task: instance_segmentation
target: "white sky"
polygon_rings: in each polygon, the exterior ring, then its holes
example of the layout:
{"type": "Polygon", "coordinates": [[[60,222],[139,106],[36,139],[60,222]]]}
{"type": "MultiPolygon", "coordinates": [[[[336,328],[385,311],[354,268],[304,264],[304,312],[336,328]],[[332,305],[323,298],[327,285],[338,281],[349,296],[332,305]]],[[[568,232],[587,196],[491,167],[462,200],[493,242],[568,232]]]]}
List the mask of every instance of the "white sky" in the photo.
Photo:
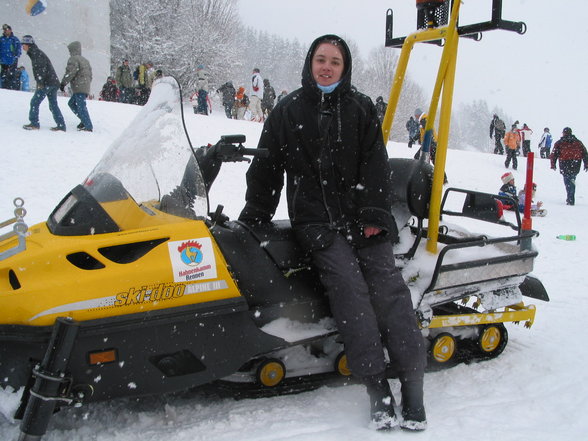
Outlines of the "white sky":
{"type": "MultiPolygon", "coordinates": [[[[588,126],[585,121],[583,107],[588,98],[588,59],[585,55],[584,46],[588,40],[588,27],[584,24],[588,13],[588,3],[584,0],[568,0],[561,2],[542,0],[503,0],[503,19],[527,23],[528,31],[523,35],[505,31],[488,31],[480,42],[460,38],[455,95],[455,104],[485,98],[491,110],[495,105],[522,123],[527,123],[534,131],[537,142],[544,126],[548,126],[557,138],[564,126],[571,126],[578,138],[588,141],[588,126]]],[[[394,12],[394,36],[403,36],[416,30],[416,9],[414,0],[380,0],[358,1],[324,0],[320,1],[300,0],[290,2],[270,0],[239,0],[240,17],[246,25],[290,38],[298,38],[301,43],[308,44],[316,37],[328,33],[335,33],[356,41],[365,58],[370,50],[384,45],[386,10],[392,8],[394,12]]],[[[434,81],[442,48],[419,44],[413,51],[409,71],[430,94],[434,81]]],[[[490,20],[491,0],[464,0],[461,7],[461,25],[490,20]]]]}

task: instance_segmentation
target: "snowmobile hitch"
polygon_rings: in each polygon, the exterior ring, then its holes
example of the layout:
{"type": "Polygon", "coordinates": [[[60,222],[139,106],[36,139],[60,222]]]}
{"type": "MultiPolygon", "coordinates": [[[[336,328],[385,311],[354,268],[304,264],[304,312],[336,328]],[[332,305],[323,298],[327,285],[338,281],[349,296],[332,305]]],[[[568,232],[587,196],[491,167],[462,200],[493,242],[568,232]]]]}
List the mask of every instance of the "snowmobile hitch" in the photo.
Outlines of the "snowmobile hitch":
{"type": "Polygon", "coordinates": [[[18,236],[18,242],[15,246],[4,251],[0,252],[0,261],[12,256],[26,249],[26,245],[25,236],[28,230],[28,227],[24,221],[24,218],[26,214],[26,210],[24,207],[24,200],[18,196],[13,202],[15,207],[14,212],[14,217],[0,223],[0,229],[1,229],[13,224],[13,231],[0,235],[0,242],[1,242],[15,236],[18,236]]]}
{"type": "Polygon", "coordinates": [[[42,362],[33,369],[34,383],[28,394],[23,395],[23,402],[20,408],[24,407],[24,415],[21,420],[19,441],[38,441],[45,434],[51,417],[58,403],[72,404],[75,400],[69,396],[72,380],[66,374],[66,370],[69,360],[79,329],[78,324],[70,319],[61,317],[56,320],[50,340],[42,362]]]}

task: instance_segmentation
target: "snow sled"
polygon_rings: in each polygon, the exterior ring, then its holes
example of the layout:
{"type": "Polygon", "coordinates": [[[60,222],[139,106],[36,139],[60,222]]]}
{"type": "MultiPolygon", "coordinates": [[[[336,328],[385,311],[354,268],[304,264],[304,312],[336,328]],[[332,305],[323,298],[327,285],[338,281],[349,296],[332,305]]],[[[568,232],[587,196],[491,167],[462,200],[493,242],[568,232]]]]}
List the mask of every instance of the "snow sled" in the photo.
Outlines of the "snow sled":
{"type": "MultiPolygon", "coordinates": [[[[0,236],[0,386],[24,391],[16,417],[21,419],[21,440],[38,440],[45,432],[56,408],[118,398],[179,391],[220,380],[226,385],[254,384],[265,390],[278,387],[289,379],[323,378],[327,374],[349,376],[344,351],[316,273],[294,240],[288,220],[252,226],[227,218],[221,206],[210,212],[207,195],[223,163],[247,160],[246,156],[262,155],[264,150],[244,148],[245,135],[225,135],[216,145],[193,150],[185,129],[180,88],[174,78],[164,77],[156,82],[148,102],[83,183],[72,189],[43,223],[26,227],[24,201],[16,199],[15,218],[1,224],[2,229],[14,224],[13,231],[0,236]]],[[[394,215],[398,225],[398,262],[410,284],[417,317],[430,346],[431,364],[443,365],[479,358],[491,358],[502,352],[508,340],[504,322],[533,323],[535,307],[523,304],[522,297],[549,300],[541,282],[530,275],[537,252],[519,246],[537,233],[522,231],[520,226],[502,221],[495,195],[453,188],[446,190],[442,211],[443,218],[462,219],[505,228],[510,234],[496,237],[468,234],[466,230],[448,223],[440,228],[442,249],[437,258],[422,258],[432,174],[430,164],[406,159],[390,159],[395,191],[394,215]],[[457,207],[450,196],[462,197],[457,207]]]]}

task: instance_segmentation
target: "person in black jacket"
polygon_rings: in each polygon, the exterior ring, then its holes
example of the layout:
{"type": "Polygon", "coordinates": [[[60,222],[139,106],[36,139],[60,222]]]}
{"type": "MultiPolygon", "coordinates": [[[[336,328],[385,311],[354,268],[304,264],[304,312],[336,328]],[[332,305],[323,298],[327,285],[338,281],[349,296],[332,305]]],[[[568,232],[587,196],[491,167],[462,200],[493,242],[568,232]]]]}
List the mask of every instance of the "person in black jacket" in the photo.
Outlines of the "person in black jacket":
{"type": "Polygon", "coordinates": [[[57,91],[60,85],[60,82],[53,67],[51,62],[44,52],[39,49],[35,43],[33,37],[29,35],[24,35],[21,40],[22,46],[31,60],[32,66],[33,76],[36,80],[37,86],[30,103],[29,119],[30,123],[22,127],[27,130],[38,130],[40,126],[39,121],[39,107],[42,101],[47,97],[49,102],[49,108],[57,125],[51,128],[52,131],[66,131],[66,127],[64,118],[59,108],[57,100],[57,91]]]}
{"type": "Polygon", "coordinates": [[[299,244],[311,254],[330,302],[331,310],[344,343],[350,371],[367,386],[371,404],[371,426],[377,429],[390,429],[399,424],[409,430],[423,430],[427,426],[423,400],[423,378],[425,363],[424,340],[418,328],[409,291],[399,270],[395,266],[391,240],[398,234],[391,212],[390,171],[380,123],[373,102],[351,86],[352,59],[347,44],[337,35],[325,35],[315,40],[309,49],[302,72],[302,87],[280,100],[265,123],[257,148],[269,150],[268,158],[255,157],[247,173],[246,204],[239,219],[247,223],[269,222],[277,209],[286,172],[286,195],[290,220],[299,244]],[[402,418],[399,423],[394,411],[392,395],[385,374],[384,345],[399,376],[403,401],[402,418]]]}
{"type": "Polygon", "coordinates": [[[222,103],[224,107],[227,118],[232,119],[232,112],[235,101],[235,97],[236,91],[231,81],[228,81],[219,88],[217,92],[222,94],[222,103]]]}

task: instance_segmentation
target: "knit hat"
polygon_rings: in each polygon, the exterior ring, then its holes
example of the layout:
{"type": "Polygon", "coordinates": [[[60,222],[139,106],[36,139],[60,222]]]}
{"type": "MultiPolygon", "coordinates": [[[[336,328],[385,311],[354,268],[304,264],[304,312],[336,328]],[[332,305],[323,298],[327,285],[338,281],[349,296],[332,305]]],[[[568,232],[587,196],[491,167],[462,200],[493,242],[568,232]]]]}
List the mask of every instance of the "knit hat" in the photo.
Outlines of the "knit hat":
{"type": "Polygon", "coordinates": [[[32,36],[30,35],[26,35],[21,38],[21,44],[26,44],[28,45],[35,44],[35,42],[32,36]]]}
{"type": "Polygon", "coordinates": [[[565,127],[563,130],[563,134],[566,135],[571,135],[572,133],[572,129],[568,127],[565,127]]]}
{"type": "Polygon", "coordinates": [[[511,172],[505,172],[501,177],[503,184],[506,184],[515,178],[511,172]]]}

